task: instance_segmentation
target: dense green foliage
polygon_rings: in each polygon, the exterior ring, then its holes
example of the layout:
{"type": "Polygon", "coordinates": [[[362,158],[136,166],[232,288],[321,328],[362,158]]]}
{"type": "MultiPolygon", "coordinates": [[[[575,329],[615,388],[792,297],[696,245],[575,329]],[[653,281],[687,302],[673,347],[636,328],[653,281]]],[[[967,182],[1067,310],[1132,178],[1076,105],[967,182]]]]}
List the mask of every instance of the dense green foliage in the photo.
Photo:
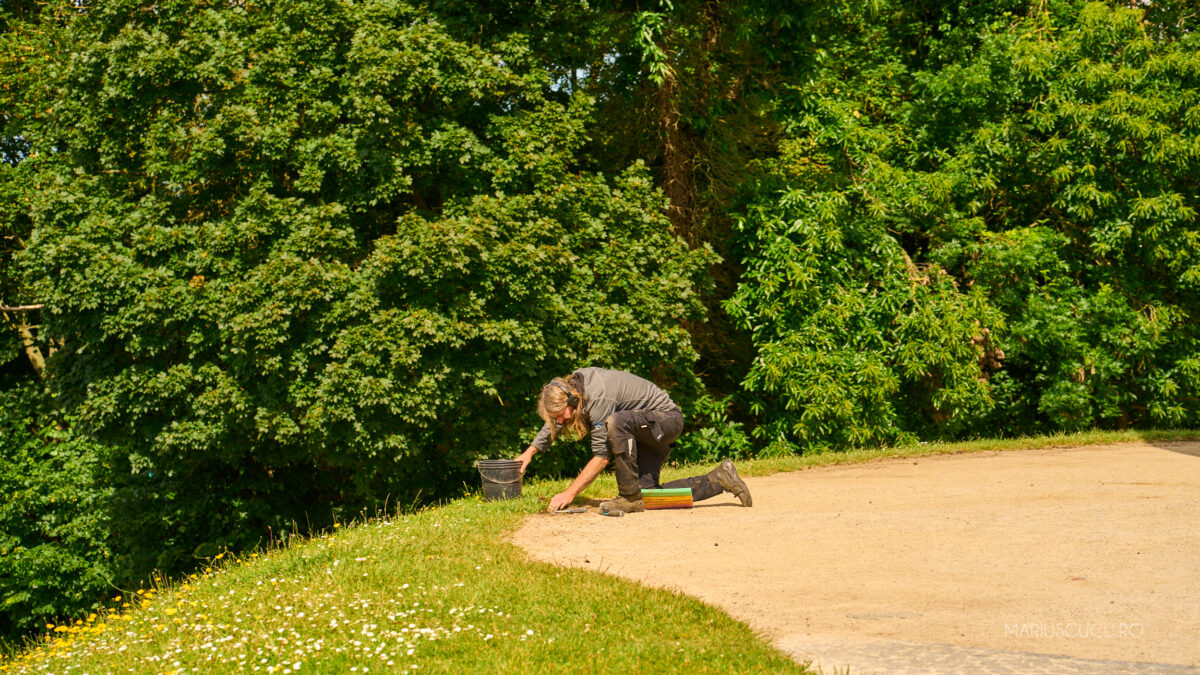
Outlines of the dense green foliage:
{"type": "MultiPolygon", "coordinates": [[[[1200,424],[1200,189],[1200,20],[1185,2],[1156,2],[1143,9],[1078,0],[928,3],[620,3],[230,2],[2,3],[0,11],[0,304],[27,307],[5,312],[0,389],[27,392],[47,356],[43,385],[68,426],[15,446],[5,480],[42,482],[55,461],[89,474],[77,498],[108,520],[56,546],[81,560],[109,551],[97,574],[128,584],[153,570],[178,571],[226,547],[240,548],[383,503],[437,500],[475,484],[473,460],[515,454],[538,426],[530,400],[544,380],[585,364],[632,369],[672,389],[692,422],[675,455],[696,460],[1060,430],[1200,424]]],[[[576,445],[534,466],[549,475],[575,472],[587,449],[576,445]]],[[[5,418],[25,431],[46,429],[46,419],[12,408],[5,418]]]]}
{"type": "MultiPolygon", "coordinates": [[[[119,579],[181,569],[225,547],[246,548],[282,532],[328,524],[339,512],[453,493],[472,477],[474,459],[515,453],[539,426],[528,399],[549,376],[589,362],[628,368],[696,389],[692,348],[679,320],[698,317],[700,276],[713,256],[672,236],[649,172],[635,163],[603,175],[576,166],[591,105],[586,97],[550,101],[545,73],[532,65],[521,35],[488,51],[454,39],[429,12],[399,3],[293,3],[219,10],[187,2],[146,13],[140,3],[110,3],[51,28],[58,47],[38,64],[37,95],[55,103],[24,120],[31,149],[12,174],[35,177],[30,232],[22,260],[28,293],[46,304],[42,329],[62,344],[50,362],[47,384],[85,431],[112,448],[113,544],[119,579]]],[[[574,464],[566,453],[549,471],[574,464]]]]}
{"type": "Polygon", "coordinates": [[[753,410],[766,417],[758,432],[780,449],[890,442],[916,434],[921,438],[1135,425],[1191,425],[1200,420],[1200,344],[1195,324],[1200,298],[1200,240],[1196,228],[1200,62],[1192,34],[1178,42],[1155,39],[1137,12],[1091,4],[1062,26],[1050,14],[1000,15],[987,32],[944,36],[917,65],[905,51],[877,55],[879,43],[903,43],[882,20],[861,34],[840,26],[839,59],[800,94],[782,120],[787,133],[763,177],[750,186],[739,224],[747,262],[747,280],[728,305],[753,334],[758,356],[745,381],[753,410]]]}
{"type": "Polygon", "coordinates": [[[0,392],[0,517],[0,617],[0,640],[38,629],[63,614],[76,614],[96,607],[109,589],[112,562],[107,540],[112,525],[107,516],[106,497],[111,490],[100,483],[104,476],[96,446],[64,432],[36,387],[26,385],[0,392]]]}
{"type": "MultiPolygon", "coordinates": [[[[123,536],[151,536],[182,557],[192,545],[245,546],[262,538],[265,523],[286,530],[292,520],[320,524],[331,516],[307,511],[310,504],[351,505],[444,492],[467,476],[473,459],[515,448],[534,426],[525,401],[546,377],[590,361],[687,378],[692,350],[675,318],[695,316],[697,275],[709,259],[670,236],[649,175],[635,165],[606,177],[572,168],[589,108],[583,97],[566,106],[549,101],[519,39],[491,54],[452,39],[427,12],[401,4],[353,5],[320,2],[222,12],[186,5],[148,17],[137,4],[113,6],[70,23],[71,55],[45,64],[48,86],[66,92],[47,123],[58,132],[35,142],[29,164],[43,182],[25,264],[46,309],[47,327],[65,343],[53,362],[52,386],[99,439],[123,450],[127,470],[139,478],[124,487],[136,513],[123,536]]],[[[172,569],[180,562],[156,554],[153,565],[172,569]]]]}

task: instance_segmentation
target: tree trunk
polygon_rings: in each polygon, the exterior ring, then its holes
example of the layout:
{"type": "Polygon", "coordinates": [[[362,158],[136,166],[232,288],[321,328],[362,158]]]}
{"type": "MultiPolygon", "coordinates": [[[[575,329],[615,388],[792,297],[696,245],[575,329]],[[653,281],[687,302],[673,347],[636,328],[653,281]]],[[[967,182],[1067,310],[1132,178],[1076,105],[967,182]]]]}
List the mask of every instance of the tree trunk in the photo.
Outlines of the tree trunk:
{"type": "Polygon", "coordinates": [[[664,189],[669,201],[668,215],[675,233],[691,244],[695,245],[695,180],[693,169],[692,149],[685,134],[679,129],[680,116],[678,101],[678,83],[674,72],[669,72],[656,92],[656,110],[663,145],[664,189]]]}
{"type": "Polygon", "coordinates": [[[35,372],[39,378],[44,379],[45,375],[45,360],[37,344],[32,331],[32,327],[23,319],[18,321],[18,330],[21,337],[25,352],[28,359],[35,372]]]}
{"type": "Polygon", "coordinates": [[[25,354],[38,377],[44,380],[45,374],[45,359],[37,343],[33,332],[33,328],[24,317],[23,312],[14,312],[18,318],[14,319],[5,312],[7,323],[16,330],[21,339],[25,354]]]}

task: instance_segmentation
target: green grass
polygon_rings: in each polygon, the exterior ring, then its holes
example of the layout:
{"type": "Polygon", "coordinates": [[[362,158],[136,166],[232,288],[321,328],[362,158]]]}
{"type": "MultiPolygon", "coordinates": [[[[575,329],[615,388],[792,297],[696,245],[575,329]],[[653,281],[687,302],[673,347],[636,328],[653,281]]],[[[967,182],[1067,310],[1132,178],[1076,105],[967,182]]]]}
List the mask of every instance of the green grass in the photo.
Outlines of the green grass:
{"type": "MultiPolygon", "coordinates": [[[[649,588],[591,572],[564,569],[529,561],[505,536],[565,484],[561,481],[530,481],[519,500],[487,503],[476,495],[422,511],[372,519],[265,553],[220,560],[206,573],[162,588],[110,614],[52,630],[46,639],[0,664],[0,673],[53,672],[378,672],[625,672],[799,673],[805,670],[719,610],[679,594],[649,588]]],[[[822,465],[894,457],[1133,441],[1200,439],[1200,432],[1094,433],[953,444],[923,444],[899,448],[740,462],[738,470],[747,475],[761,475],[822,465]]],[[[605,476],[584,497],[610,494],[615,485],[605,476]]],[[[666,472],[670,478],[696,473],[697,468],[673,467],[666,472]]]]}
{"type": "Polygon", "coordinates": [[[505,538],[526,514],[534,512],[562,483],[542,482],[527,486],[521,500],[487,503],[474,496],[411,514],[377,518],[262,554],[218,563],[215,569],[185,583],[170,584],[122,615],[102,617],[52,632],[52,640],[0,665],[0,672],[161,672],[386,673],[403,671],[446,673],[621,672],[800,673],[804,670],[723,612],[683,595],[644,587],[598,574],[532,562],[505,538]]]}

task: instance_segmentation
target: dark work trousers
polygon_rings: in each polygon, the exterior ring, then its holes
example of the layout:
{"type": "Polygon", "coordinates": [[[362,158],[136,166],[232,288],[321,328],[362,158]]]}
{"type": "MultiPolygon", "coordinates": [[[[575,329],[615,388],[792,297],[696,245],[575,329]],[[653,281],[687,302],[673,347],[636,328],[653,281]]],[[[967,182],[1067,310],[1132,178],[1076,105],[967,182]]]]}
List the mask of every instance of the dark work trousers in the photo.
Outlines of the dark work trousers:
{"type": "Polygon", "coordinates": [[[705,475],[671,481],[663,485],[659,484],[661,468],[669,457],[672,444],[683,431],[683,416],[677,409],[669,412],[655,411],[628,410],[615,413],[606,420],[608,446],[612,454],[619,495],[638,500],[642,489],[691,487],[694,502],[719,495],[724,490],[705,475]]]}

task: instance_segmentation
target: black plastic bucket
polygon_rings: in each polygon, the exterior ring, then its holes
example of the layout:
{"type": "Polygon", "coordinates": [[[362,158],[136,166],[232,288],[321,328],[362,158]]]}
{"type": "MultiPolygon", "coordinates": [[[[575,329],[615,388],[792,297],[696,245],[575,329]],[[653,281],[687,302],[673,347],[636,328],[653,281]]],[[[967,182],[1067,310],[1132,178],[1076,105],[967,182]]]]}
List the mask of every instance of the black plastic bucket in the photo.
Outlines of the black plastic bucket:
{"type": "Polygon", "coordinates": [[[489,501],[521,497],[521,462],[517,460],[480,460],[475,464],[482,478],[484,498],[489,501]]]}

